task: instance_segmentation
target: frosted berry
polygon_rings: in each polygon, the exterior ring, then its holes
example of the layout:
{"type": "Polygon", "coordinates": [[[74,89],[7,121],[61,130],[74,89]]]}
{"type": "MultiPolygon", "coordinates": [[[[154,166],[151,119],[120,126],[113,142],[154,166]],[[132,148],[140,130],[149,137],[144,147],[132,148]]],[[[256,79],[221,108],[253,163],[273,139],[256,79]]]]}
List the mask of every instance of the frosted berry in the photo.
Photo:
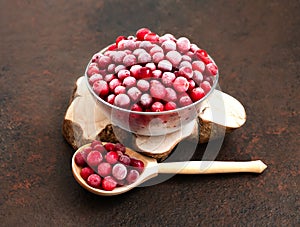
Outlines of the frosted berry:
{"type": "Polygon", "coordinates": [[[87,157],[87,163],[90,167],[94,167],[98,165],[101,161],[102,163],[103,158],[102,154],[98,151],[96,150],[94,150],[90,152],[87,157]]]}
{"type": "Polygon", "coordinates": [[[107,191],[111,191],[116,188],[117,184],[117,181],[111,176],[107,176],[103,178],[101,185],[102,189],[106,190],[107,191]]]}
{"type": "Polygon", "coordinates": [[[166,94],[166,90],[163,84],[162,85],[159,81],[155,80],[151,80],[153,81],[150,81],[150,92],[151,96],[158,99],[162,99],[164,98],[166,94]]]}
{"type": "Polygon", "coordinates": [[[122,180],[126,178],[127,173],[127,169],[125,165],[121,163],[118,163],[114,165],[112,169],[112,176],[118,180],[122,180]]]}
{"type": "Polygon", "coordinates": [[[176,46],[177,46],[177,50],[183,53],[187,52],[190,48],[190,42],[188,38],[184,37],[179,37],[181,38],[177,39],[176,46]]]}
{"type": "Polygon", "coordinates": [[[128,184],[132,184],[132,183],[136,182],[140,175],[138,171],[134,169],[131,169],[128,173],[127,177],[126,178],[126,182],[127,180],[128,184]]]}
{"type": "Polygon", "coordinates": [[[122,84],[127,88],[128,88],[132,87],[136,85],[136,81],[135,77],[130,76],[128,77],[127,77],[124,79],[122,84]]]}
{"type": "Polygon", "coordinates": [[[176,78],[173,84],[174,89],[178,92],[181,93],[187,91],[189,86],[189,83],[185,77],[180,76],[176,78]]]}
{"type": "Polygon", "coordinates": [[[106,155],[105,157],[106,161],[110,164],[114,164],[118,162],[118,157],[119,159],[118,153],[115,151],[109,151],[106,155]]]}
{"type": "Polygon", "coordinates": [[[103,162],[99,164],[97,168],[97,172],[101,177],[105,177],[111,174],[112,170],[112,168],[111,164],[110,164],[107,162],[103,162]]]}
{"type": "Polygon", "coordinates": [[[206,81],[203,81],[200,86],[203,90],[205,93],[206,94],[210,91],[211,87],[210,83],[206,81]]]}
{"type": "Polygon", "coordinates": [[[166,60],[162,60],[158,62],[158,68],[164,71],[171,71],[172,69],[172,65],[170,61],[166,60]]]}
{"type": "Polygon", "coordinates": [[[83,167],[85,168],[82,168],[80,172],[80,176],[86,181],[91,174],[94,174],[94,170],[92,168],[88,167],[83,167]]]}
{"type": "Polygon", "coordinates": [[[140,98],[139,104],[144,108],[148,108],[151,104],[153,100],[151,96],[152,95],[147,94],[149,93],[144,93],[140,98]]]}
{"type": "Polygon", "coordinates": [[[95,174],[91,174],[87,179],[87,181],[88,185],[89,185],[94,188],[100,188],[101,184],[101,177],[97,174],[93,173],[95,174]]]}
{"type": "Polygon", "coordinates": [[[129,156],[124,154],[124,155],[119,156],[119,159],[118,159],[120,163],[122,163],[126,165],[130,165],[130,163],[131,161],[129,156]]]}
{"type": "Polygon", "coordinates": [[[172,86],[172,84],[176,77],[174,73],[170,72],[164,72],[162,75],[161,79],[163,84],[166,86],[170,86],[168,87],[172,86]]]}
{"type": "Polygon", "coordinates": [[[127,94],[134,103],[138,101],[139,100],[142,93],[137,87],[131,87],[127,92],[127,94]]]}
{"type": "Polygon", "coordinates": [[[136,85],[139,90],[143,92],[144,92],[148,91],[150,87],[150,84],[147,80],[142,79],[138,80],[138,81],[136,85]]]}
{"type": "Polygon", "coordinates": [[[179,101],[179,103],[181,107],[187,106],[191,104],[192,104],[192,102],[191,98],[187,95],[183,96],[182,96],[179,101]]]}

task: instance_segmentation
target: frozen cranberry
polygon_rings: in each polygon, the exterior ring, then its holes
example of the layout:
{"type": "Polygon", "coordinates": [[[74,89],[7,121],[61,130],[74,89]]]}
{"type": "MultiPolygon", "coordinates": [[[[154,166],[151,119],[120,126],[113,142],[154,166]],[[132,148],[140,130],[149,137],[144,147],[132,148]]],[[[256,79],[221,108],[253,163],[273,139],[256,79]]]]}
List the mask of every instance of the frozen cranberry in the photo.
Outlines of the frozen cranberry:
{"type": "Polygon", "coordinates": [[[212,74],[211,75],[215,76],[218,72],[218,70],[217,66],[213,63],[208,63],[207,66],[208,71],[212,74]]]}
{"type": "Polygon", "coordinates": [[[192,78],[193,76],[193,72],[192,68],[185,66],[186,67],[181,67],[179,70],[179,75],[180,75],[188,79],[192,78]]]}
{"type": "Polygon", "coordinates": [[[172,70],[172,66],[171,62],[170,62],[167,60],[161,60],[158,64],[158,68],[164,71],[170,71],[172,70]]]}
{"type": "Polygon", "coordinates": [[[156,70],[152,71],[152,77],[155,78],[160,78],[162,74],[162,71],[160,70],[156,70]]]}
{"type": "Polygon", "coordinates": [[[174,73],[170,72],[164,72],[162,75],[162,83],[165,85],[170,87],[175,79],[175,77],[176,77],[174,73]]]}
{"type": "Polygon", "coordinates": [[[115,91],[113,90],[118,86],[122,84],[120,80],[116,78],[112,80],[109,82],[109,87],[111,91],[115,91]]]}
{"type": "Polygon", "coordinates": [[[110,175],[112,171],[112,167],[111,164],[110,164],[107,162],[103,162],[99,164],[97,168],[97,173],[102,177],[104,177],[110,175]]]}
{"type": "Polygon", "coordinates": [[[102,144],[98,144],[94,146],[93,149],[93,150],[97,150],[98,151],[103,155],[106,151],[106,150],[102,144]]]}
{"type": "Polygon", "coordinates": [[[137,62],[140,63],[146,63],[151,61],[152,59],[150,55],[151,54],[146,53],[142,53],[138,55],[137,58],[137,62]]]}
{"type": "Polygon", "coordinates": [[[195,102],[199,100],[205,96],[205,94],[204,90],[200,87],[198,87],[194,88],[190,93],[190,96],[192,100],[193,101],[195,102]]]}
{"type": "Polygon", "coordinates": [[[138,77],[139,71],[141,67],[142,69],[142,66],[140,65],[133,65],[132,67],[131,65],[130,71],[131,75],[136,78],[138,77]]]}
{"type": "Polygon", "coordinates": [[[156,80],[151,80],[150,83],[150,93],[152,97],[159,99],[164,99],[166,94],[166,90],[163,84],[156,80]]]}
{"type": "Polygon", "coordinates": [[[138,101],[142,93],[137,87],[131,87],[127,92],[127,94],[134,103],[138,101]]]}
{"type": "Polygon", "coordinates": [[[88,79],[89,81],[89,82],[91,85],[95,82],[99,80],[103,80],[103,76],[100,74],[94,74],[88,79]]]}
{"type": "Polygon", "coordinates": [[[138,78],[142,79],[146,78],[150,78],[152,74],[151,69],[147,67],[141,67],[139,70],[138,74],[138,78]]]}
{"type": "Polygon", "coordinates": [[[191,99],[188,95],[186,95],[182,96],[179,100],[179,103],[181,107],[187,106],[191,104],[192,104],[192,100],[191,99]]]}
{"type": "Polygon", "coordinates": [[[133,55],[137,57],[138,56],[143,53],[147,53],[147,51],[146,50],[141,48],[139,48],[135,49],[132,53],[133,55]]]}
{"type": "Polygon", "coordinates": [[[189,51],[190,47],[190,42],[188,38],[184,37],[179,37],[181,38],[177,39],[176,46],[177,46],[177,50],[181,52],[181,53],[185,53],[185,52],[189,51]]]}
{"type": "Polygon", "coordinates": [[[205,81],[203,81],[200,85],[200,86],[203,90],[205,93],[206,94],[211,90],[211,86],[209,82],[205,81]]]}
{"type": "Polygon", "coordinates": [[[148,28],[143,28],[139,29],[136,33],[137,40],[144,40],[145,35],[151,32],[148,28]]]}
{"type": "Polygon", "coordinates": [[[168,34],[165,34],[162,36],[161,37],[166,40],[169,40],[176,41],[176,39],[173,34],[172,34],[166,33],[168,34]]]}
{"type": "Polygon", "coordinates": [[[131,160],[129,156],[124,154],[120,156],[119,157],[118,161],[121,163],[125,164],[126,165],[130,165],[131,160]]]}
{"type": "Polygon", "coordinates": [[[112,176],[118,180],[122,180],[126,178],[127,174],[127,169],[125,165],[121,163],[118,163],[114,165],[112,169],[112,176]]]}
{"type": "Polygon", "coordinates": [[[121,70],[125,69],[127,68],[123,65],[118,65],[114,68],[116,69],[114,70],[116,74],[121,70]]]}
{"type": "Polygon", "coordinates": [[[202,73],[196,70],[193,72],[193,79],[197,85],[201,85],[199,84],[203,81],[203,77],[202,73]]]}
{"type": "Polygon", "coordinates": [[[155,53],[159,52],[163,53],[163,49],[159,46],[158,45],[154,45],[150,50],[149,52],[152,57],[155,53]]]}
{"type": "Polygon", "coordinates": [[[144,66],[150,69],[152,71],[156,70],[156,65],[154,63],[150,62],[151,63],[148,63],[144,66]]]}
{"type": "Polygon", "coordinates": [[[101,161],[102,163],[103,158],[102,154],[98,151],[97,150],[93,150],[88,154],[87,159],[87,163],[90,167],[94,167],[98,165],[101,161]]]}
{"type": "Polygon", "coordinates": [[[134,169],[131,169],[128,173],[126,179],[127,183],[130,184],[134,183],[138,179],[140,175],[138,171],[134,169]]]}
{"type": "Polygon", "coordinates": [[[76,164],[77,165],[81,167],[87,166],[86,165],[85,158],[82,152],[79,152],[75,155],[74,160],[76,164]]]}
{"type": "Polygon", "coordinates": [[[154,102],[151,107],[151,110],[154,112],[162,112],[164,109],[164,105],[160,102],[154,102]]]}
{"type": "Polygon", "coordinates": [[[110,191],[111,191],[116,188],[117,184],[117,181],[111,176],[107,176],[103,178],[102,183],[101,185],[103,190],[110,191]]]}
{"type": "Polygon", "coordinates": [[[151,95],[147,94],[149,93],[144,93],[140,98],[140,102],[139,100],[140,105],[144,108],[148,108],[151,104],[153,100],[151,95]]]}
{"type": "Polygon", "coordinates": [[[111,63],[111,58],[107,56],[102,56],[98,59],[97,64],[98,62],[98,67],[101,69],[106,69],[109,64],[111,63]]]}
{"type": "Polygon", "coordinates": [[[95,53],[97,54],[94,54],[92,58],[92,62],[97,62],[98,60],[102,55],[99,53],[95,53]]]}
{"type": "Polygon", "coordinates": [[[198,50],[201,49],[195,44],[191,44],[190,46],[190,50],[194,53],[198,50]]]}
{"type": "Polygon", "coordinates": [[[115,150],[118,151],[122,151],[120,152],[125,153],[126,149],[126,148],[123,144],[119,143],[116,143],[115,146],[115,150]]]}
{"type": "Polygon", "coordinates": [[[80,172],[80,176],[86,181],[91,174],[94,174],[94,170],[92,168],[88,167],[83,167],[85,168],[82,168],[80,172]]]}
{"type": "Polygon", "coordinates": [[[177,108],[177,106],[175,102],[169,101],[171,102],[167,102],[165,105],[164,109],[167,111],[169,110],[173,110],[177,108]]]}
{"type": "Polygon", "coordinates": [[[123,51],[116,51],[111,57],[113,61],[113,62],[118,64],[122,63],[124,58],[126,55],[127,54],[123,51]]]}
{"type": "Polygon", "coordinates": [[[113,151],[115,148],[115,144],[109,142],[104,144],[104,148],[108,151],[113,151]]]}
{"type": "Polygon", "coordinates": [[[144,162],[138,159],[132,158],[131,159],[130,165],[134,167],[140,172],[142,172],[144,168],[144,162]]]}
{"type": "Polygon", "coordinates": [[[143,53],[148,53],[148,52],[153,46],[153,44],[149,41],[141,41],[139,45],[139,48],[143,49],[146,51],[143,53]]]}
{"type": "Polygon", "coordinates": [[[206,51],[204,50],[203,50],[200,49],[196,51],[196,55],[199,59],[200,60],[202,61],[206,64],[212,63],[212,61],[208,56],[206,51]]]}
{"type": "Polygon", "coordinates": [[[89,77],[93,75],[94,74],[99,74],[100,72],[98,67],[94,65],[91,66],[90,65],[87,71],[87,74],[89,77]]]}
{"type": "Polygon", "coordinates": [[[166,101],[176,101],[177,99],[177,95],[175,90],[169,87],[167,87],[166,90],[166,95],[164,99],[166,101]]]}
{"type": "Polygon", "coordinates": [[[170,40],[168,40],[164,41],[161,45],[162,49],[167,53],[167,52],[176,50],[176,43],[174,41],[170,40]]]}
{"type": "Polygon", "coordinates": [[[126,66],[131,66],[136,64],[137,63],[137,59],[136,58],[133,54],[129,54],[125,56],[123,60],[123,64],[126,66]]]}
{"type": "Polygon", "coordinates": [[[130,103],[130,97],[129,99],[128,95],[124,94],[120,94],[116,95],[116,96],[114,100],[114,105],[115,105],[122,108],[128,108],[130,103]]]}
{"type": "Polygon", "coordinates": [[[174,89],[178,92],[181,93],[187,91],[189,86],[189,83],[185,77],[180,76],[176,78],[173,84],[174,89]]]}
{"type": "Polygon", "coordinates": [[[88,147],[84,148],[81,152],[81,153],[85,161],[87,159],[87,155],[93,150],[92,147],[88,147]]]}
{"type": "Polygon", "coordinates": [[[148,81],[143,79],[139,79],[141,80],[138,80],[137,84],[136,84],[138,89],[143,92],[145,92],[149,90],[150,85],[148,81]]]}
{"type": "Polygon", "coordinates": [[[202,73],[202,71],[203,73],[205,69],[205,65],[203,61],[193,61],[192,64],[192,69],[195,70],[196,70],[202,73]]]}
{"type": "Polygon", "coordinates": [[[117,45],[114,43],[115,44],[111,44],[108,48],[109,51],[113,51],[113,50],[117,49],[117,45]]]}
{"type": "Polygon", "coordinates": [[[192,58],[190,56],[186,55],[182,55],[182,61],[184,61],[191,62],[192,60],[192,58]]]}
{"type": "Polygon", "coordinates": [[[96,81],[93,85],[93,89],[96,94],[103,97],[104,96],[106,96],[109,92],[109,87],[106,81],[102,80],[98,80],[100,81],[96,81]]]}
{"type": "Polygon", "coordinates": [[[183,67],[187,67],[192,69],[192,64],[188,61],[182,61],[179,66],[178,69],[179,67],[179,69],[183,67]]]}
{"type": "Polygon", "coordinates": [[[154,63],[158,63],[163,60],[165,56],[164,55],[162,52],[157,52],[153,54],[152,58],[154,63]]]}
{"type": "Polygon", "coordinates": [[[159,38],[160,37],[156,34],[151,32],[152,33],[147,33],[144,37],[145,40],[153,42],[158,42],[159,38]]]}
{"type": "Polygon", "coordinates": [[[111,65],[110,63],[107,67],[107,71],[110,73],[115,73],[115,70],[116,66],[113,62],[111,65]]]}
{"type": "Polygon", "coordinates": [[[95,174],[91,174],[87,179],[87,181],[88,185],[89,185],[94,188],[100,188],[101,184],[101,177],[97,174],[93,173],[95,174]]]}
{"type": "Polygon", "coordinates": [[[127,77],[123,80],[123,85],[128,88],[132,87],[136,85],[136,78],[131,76],[127,77]]]}
{"type": "Polygon", "coordinates": [[[175,51],[169,51],[166,55],[166,59],[170,61],[173,66],[173,67],[177,67],[181,61],[182,60],[182,56],[179,52],[175,51]]]}
{"type": "Polygon", "coordinates": [[[108,94],[106,101],[109,103],[113,105],[114,104],[115,94],[110,94],[109,96],[108,94]]]}
{"type": "Polygon", "coordinates": [[[126,88],[125,87],[120,85],[121,86],[117,86],[114,90],[115,95],[121,94],[125,94],[126,92],[126,88]]]}
{"type": "Polygon", "coordinates": [[[113,74],[106,74],[104,77],[104,81],[106,81],[108,83],[112,80],[116,78],[117,77],[113,74]]]}
{"type": "Polygon", "coordinates": [[[108,163],[113,164],[117,163],[118,161],[118,157],[119,159],[118,153],[115,151],[110,151],[106,154],[105,158],[108,163]]]}

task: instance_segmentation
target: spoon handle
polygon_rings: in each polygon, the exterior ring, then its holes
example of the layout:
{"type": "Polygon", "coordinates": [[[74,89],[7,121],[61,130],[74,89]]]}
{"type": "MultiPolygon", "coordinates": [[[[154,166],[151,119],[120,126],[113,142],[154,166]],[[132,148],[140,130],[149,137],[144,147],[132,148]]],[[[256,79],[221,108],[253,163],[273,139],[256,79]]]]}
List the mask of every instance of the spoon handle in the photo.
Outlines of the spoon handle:
{"type": "Polygon", "coordinates": [[[242,162],[228,161],[192,161],[180,162],[158,163],[158,173],[165,173],[169,174],[173,173],[180,174],[205,174],[228,173],[236,173],[241,172],[258,173],[262,173],[267,167],[261,160],[254,161],[246,161],[242,162]]]}

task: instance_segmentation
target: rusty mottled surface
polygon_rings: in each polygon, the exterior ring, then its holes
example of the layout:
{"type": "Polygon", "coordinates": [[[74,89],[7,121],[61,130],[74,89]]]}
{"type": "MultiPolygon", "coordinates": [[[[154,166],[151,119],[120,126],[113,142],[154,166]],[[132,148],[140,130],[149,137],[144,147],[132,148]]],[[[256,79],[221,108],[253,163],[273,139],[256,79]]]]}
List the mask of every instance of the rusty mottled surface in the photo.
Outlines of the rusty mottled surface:
{"type": "MultiPolygon", "coordinates": [[[[300,2],[296,0],[284,1],[205,0],[123,1],[117,0],[75,1],[22,1],[0,1],[0,169],[0,218],[2,226],[99,226],[138,225],[223,226],[299,226],[300,199],[299,195],[300,99],[300,29],[300,2]],[[71,157],[74,152],[64,139],[61,132],[62,122],[75,81],[82,74],[91,55],[113,41],[119,34],[130,35],[143,25],[160,34],[172,33],[178,36],[184,35],[208,51],[218,64],[221,73],[220,84],[222,89],[242,102],[248,114],[246,124],[226,137],[216,159],[221,160],[247,160],[262,159],[269,167],[262,175],[242,174],[199,176],[176,176],[158,185],[136,189],[126,194],[111,198],[103,198],[87,192],[76,183],[71,172],[71,157]]],[[[206,146],[200,145],[192,159],[200,159],[206,146]]]]}

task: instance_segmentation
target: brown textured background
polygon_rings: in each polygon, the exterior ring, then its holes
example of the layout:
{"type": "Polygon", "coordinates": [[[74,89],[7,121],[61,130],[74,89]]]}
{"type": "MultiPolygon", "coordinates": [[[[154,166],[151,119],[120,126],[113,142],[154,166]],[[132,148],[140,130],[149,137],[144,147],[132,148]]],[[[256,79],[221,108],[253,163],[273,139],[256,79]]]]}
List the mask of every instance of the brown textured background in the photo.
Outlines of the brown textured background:
{"type": "MultiPolygon", "coordinates": [[[[42,226],[69,226],[168,225],[205,226],[209,225],[266,226],[300,226],[299,168],[300,94],[300,29],[300,2],[296,0],[283,1],[209,0],[170,0],[158,1],[150,0],[136,1],[130,0],[92,1],[30,1],[0,1],[0,157],[0,218],[2,226],[42,226]],[[160,34],[173,33],[176,37],[184,35],[208,51],[218,64],[221,73],[220,84],[222,90],[239,99],[245,106],[248,116],[246,124],[226,137],[217,160],[242,160],[261,159],[268,164],[268,168],[262,175],[242,174],[199,176],[176,176],[158,185],[136,189],[123,195],[111,198],[100,197],[87,192],[76,183],[72,175],[70,163],[73,151],[63,138],[61,132],[62,122],[75,81],[82,74],[91,55],[113,41],[119,34],[130,35],[143,25],[160,34]]],[[[199,145],[199,153],[205,148],[199,145]]],[[[202,156],[196,153],[194,159],[202,156]]]]}

